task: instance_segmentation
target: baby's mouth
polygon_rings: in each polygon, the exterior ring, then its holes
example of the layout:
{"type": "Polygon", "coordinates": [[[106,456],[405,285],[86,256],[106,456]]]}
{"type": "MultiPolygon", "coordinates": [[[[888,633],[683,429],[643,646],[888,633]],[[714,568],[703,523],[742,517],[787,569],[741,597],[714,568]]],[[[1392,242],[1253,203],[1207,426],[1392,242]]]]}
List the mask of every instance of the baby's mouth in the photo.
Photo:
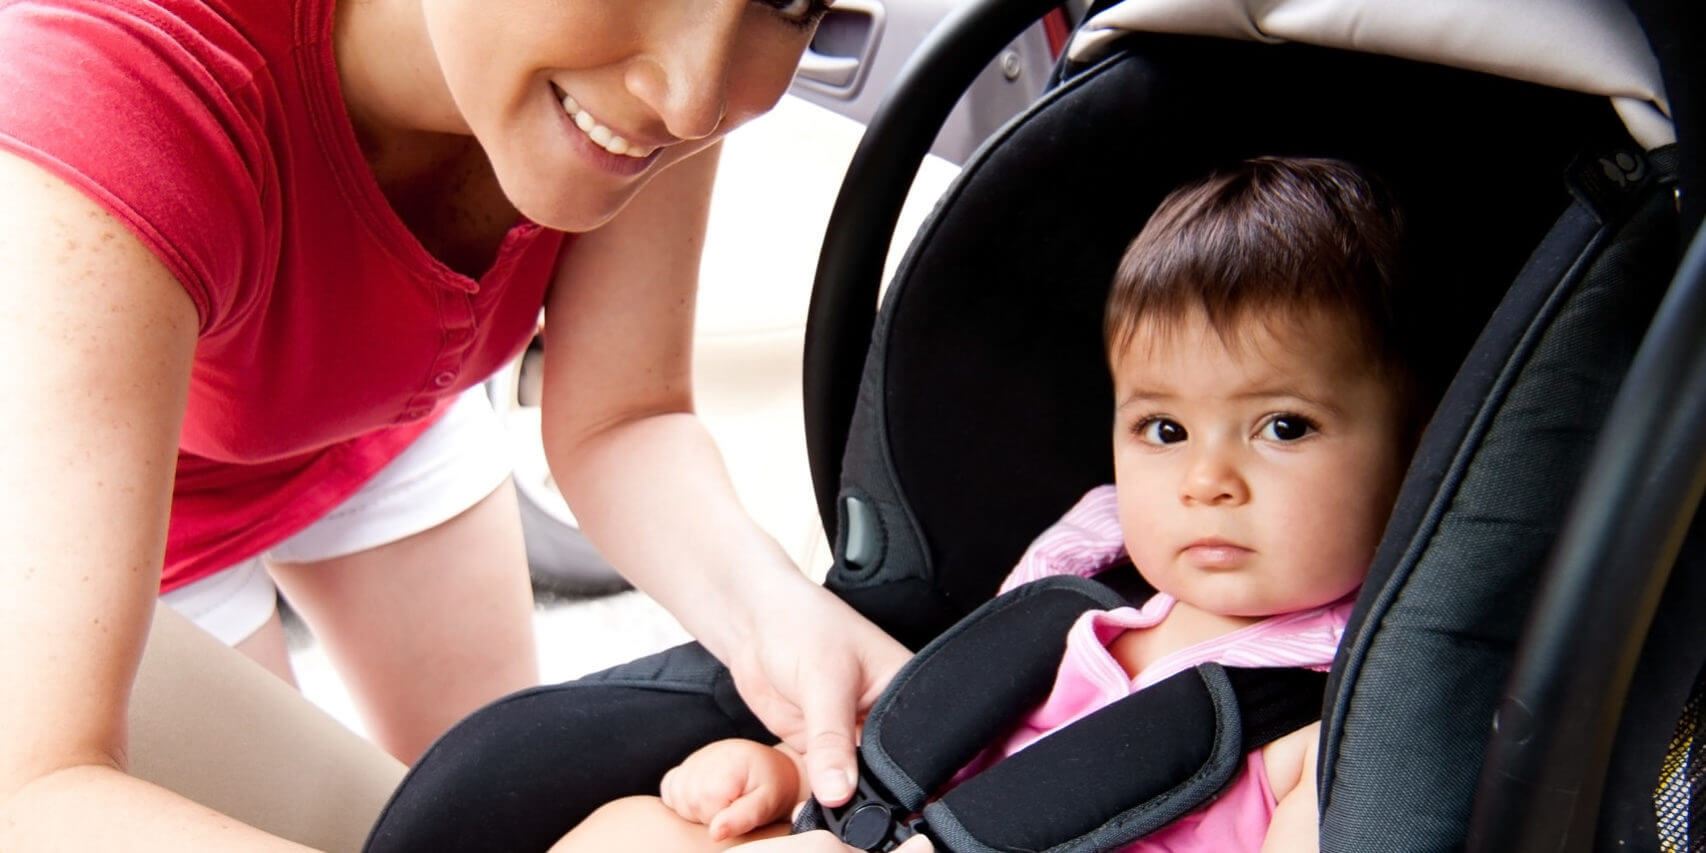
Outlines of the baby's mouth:
{"type": "Polygon", "coordinates": [[[1233,568],[1245,562],[1255,553],[1253,549],[1220,538],[1205,538],[1190,543],[1180,550],[1180,554],[1198,565],[1208,568],[1233,568]]]}

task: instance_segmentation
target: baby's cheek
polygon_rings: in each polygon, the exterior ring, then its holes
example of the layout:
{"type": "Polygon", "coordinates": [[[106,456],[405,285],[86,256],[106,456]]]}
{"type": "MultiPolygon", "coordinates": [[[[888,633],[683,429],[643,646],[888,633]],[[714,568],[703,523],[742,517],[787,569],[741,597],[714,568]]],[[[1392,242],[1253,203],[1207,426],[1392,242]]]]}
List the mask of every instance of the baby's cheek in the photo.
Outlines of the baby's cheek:
{"type": "Polygon", "coordinates": [[[1155,530],[1135,530],[1128,527],[1124,529],[1126,545],[1126,555],[1138,572],[1150,585],[1158,588],[1164,585],[1169,564],[1163,549],[1158,546],[1162,539],[1155,530]]]}

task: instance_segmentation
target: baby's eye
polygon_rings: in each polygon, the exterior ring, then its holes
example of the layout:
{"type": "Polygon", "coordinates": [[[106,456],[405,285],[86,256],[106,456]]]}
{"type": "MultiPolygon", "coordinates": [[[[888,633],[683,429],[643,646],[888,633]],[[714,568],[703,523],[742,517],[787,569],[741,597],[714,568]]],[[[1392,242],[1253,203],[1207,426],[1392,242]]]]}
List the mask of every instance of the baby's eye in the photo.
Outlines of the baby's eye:
{"type": "Polygon", "coordinates": [[[1156,445],[1166,445],[1180,442],[1186,440],[1187,434],[1183,426],[1170,419],[1153,417],[1141,420],[1134,426],[1134,430],[1142,441],[1156,445]]]}
{"type": "Polygon", "coordinates": [[[1280,414],[1272,417],[1262,426],[1261,437],[1280,442],[1291,442],[1299,440],[1316,431],[1317,428],[1314,423],[1304,416],[1293,414],[1280,414]]]}

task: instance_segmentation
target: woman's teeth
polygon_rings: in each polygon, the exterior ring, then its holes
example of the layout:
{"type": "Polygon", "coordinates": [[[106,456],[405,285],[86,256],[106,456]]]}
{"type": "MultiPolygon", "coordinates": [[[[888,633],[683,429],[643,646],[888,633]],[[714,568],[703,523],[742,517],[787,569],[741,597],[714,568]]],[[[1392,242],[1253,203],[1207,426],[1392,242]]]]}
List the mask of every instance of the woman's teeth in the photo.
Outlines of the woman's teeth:
{"type": "Polygon", "coordinates": [[[650,156],[655,149],[645,149],[632,145],[626,140],[598,122],[590,113],[582,109],[572,97],[565,94],[561,102],[563,108],[577,126],[581,130],[595,143],[611,153],[640,159],[650,156]]]}

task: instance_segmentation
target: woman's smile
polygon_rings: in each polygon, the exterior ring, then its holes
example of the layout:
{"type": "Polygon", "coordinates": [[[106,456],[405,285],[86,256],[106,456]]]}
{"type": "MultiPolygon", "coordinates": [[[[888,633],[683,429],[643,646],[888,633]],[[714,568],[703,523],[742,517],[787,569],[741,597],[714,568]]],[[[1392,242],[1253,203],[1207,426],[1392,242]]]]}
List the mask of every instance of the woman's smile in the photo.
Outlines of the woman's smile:
{"type": "Polygon", "coordinates": [[[553,82],[548,87],[571,143],[584,158],[603,171],[624,176],[637,174],[646,170],[658,157],[664,145],[649,145],[637,140],[632,141],[602,122],[553,82]]]}

